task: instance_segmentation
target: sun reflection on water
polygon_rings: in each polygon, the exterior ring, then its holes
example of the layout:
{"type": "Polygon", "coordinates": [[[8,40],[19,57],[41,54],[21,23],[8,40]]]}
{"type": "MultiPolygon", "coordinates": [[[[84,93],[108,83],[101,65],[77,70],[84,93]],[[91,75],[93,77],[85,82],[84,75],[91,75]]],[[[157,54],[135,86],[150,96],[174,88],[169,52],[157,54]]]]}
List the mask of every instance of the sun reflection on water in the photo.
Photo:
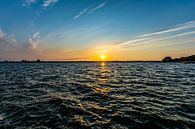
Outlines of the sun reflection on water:
{"type": "Polygon", "coordinates": [[[98,82],[97,83],[95,88],[94,86],[95,91],[100,94],[104,94],[104,95],[110,92],[111,91],[110,88],[106,87],[105,85],[109,82],[109,78],[108,77],[110,73],[110,68],[109,70],[108,64],[104,63],[106,62],[101,62],[99,68],[99,75],[97,77],[98,82]]]}

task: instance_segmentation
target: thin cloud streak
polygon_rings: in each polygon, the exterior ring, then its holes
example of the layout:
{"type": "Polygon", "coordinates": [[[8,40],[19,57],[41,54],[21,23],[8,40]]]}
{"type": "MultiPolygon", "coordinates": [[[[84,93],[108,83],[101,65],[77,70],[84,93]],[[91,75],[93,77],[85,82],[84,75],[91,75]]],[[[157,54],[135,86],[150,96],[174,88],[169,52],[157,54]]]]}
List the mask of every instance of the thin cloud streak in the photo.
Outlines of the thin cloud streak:
{"type": "Polygon", "coordinates": [[[83,9],[78,15],[77,15],[72,19],[76,19],[85,14],[88,10],[88,8],[83,9]]]}
{"type": "Polygon", "coordinates": [[[51,5],[58,2],[58,0],[45,0],[42,5],[44,9],[45,8],[46,8],[51,5]]]}
{"type": "Polygon", "coordinates": [[[145,34],[137,37],[145,37],[157,35],[163,34],[167,33],[174,32],[186,29],[193,28],[195,27],[195,21],[189,21],[191,22],[187,22],[183,24],[180,24],[172,28],[170,28],[163,30],[151,33],[145,34]]]}
{"type": "Polygon", "coordinates": [[[95,7],[90,9],[87,8],[83,9],[80,13],[79,11],[79,15],[78,13],[77,15],[73,17],[73,19],[77,19],[82,16],[88,13],[92,13],[100,9],[106,5],[108,3],[103,3],[99,4],[99,5],[95,7]]]}
{"type": "MultiPolygon", "coordinates": [[[[132,44],[128,44],[132,46],[133,44],[134,46],[139,45],[147,44],[156,43],[157,44],[159,42],[166,41],[166,42],[172,39],[174,39],[178,40],[178,38],[191,35],[194,34],[195,34],[195,31],[191,31],[189,32],[185,32],[169,36],[165,37],[156,38],[152,37],[147,39],[148,38],[144,39],[140,39],[140,42],[138,39],[138,42],[133,42],[132,40],[132,44]]],[[[182,42],[185,43],[184,41],[186,40],[187,42],[187,39],[186,39],[182,42]]],[[[131,42],[126,42],[126,44],[130,43],[131,42]]],[[[125,45],[125,43],[121,44],[124,45],[125,45]]]]}
{"type": "Polygon", "coordinates": [[[25,6],[29,7],[33,4],[37,2],[37,0],[25,0],[23,4],[21,5],[23,6],[25,6]]]}
{"type": "Polygon", "coordinates": [[[106,5],[108,3],[102,3],[97,6],[93,8],[88,12],[91,13],[92,13],[99,9],[100,9],[106,5]]]}
{"type": "Polygon", "coordinates": [[[165,40],[167,39],[174,38],[182,36],[190,35],[195,33],[193,30],[191,30],[187,32],[180,32],[182,31],[187,29],[191,29],[195,28],[195,21],[190,21],[192,22],[187,22],[183,24],[178,25],[174,28],[164,30],[146,34],[138,36],[137,37],[137,38],[124,42],[122,42],[115,45],[123,45],[136,43],[146,41],[144,42],[149,41],[147,42],[154,41],[165,40]],[[170,32],[179,32],[178,34],[173,34],[170,32]],[[165,36],[162,34],[166,34],[164,33],[169,34],[169,36],[165,36]],[[156,38],[155,36],[157,35],[161,37],[160,38],[156,38]]]}
{"type": "MultiPolygon", "coordinates": [[[[120,51],[124,51],[123,52],[128,50],[129,51],[142,50],[146,51],[151,49],[155,49],[155,50],[172,45],[180,45],[184,44],[185,46],[186,42],[188,44],[192,44],[195,42],[192,38],[192,37],[195,33],[195,21],[191,21],[181,24],[177,25],[174,27],[169,29],[165,29],[161,31],[158,31],[138,36],[133,39],[126,41],[117,43],[113,43],[109,44],[106,48],[107,49],[110,51],[112,51],[116,52],[120,50],[120,51]]],[[[175,48],[177,48],[176,46],[175,48]]]]}

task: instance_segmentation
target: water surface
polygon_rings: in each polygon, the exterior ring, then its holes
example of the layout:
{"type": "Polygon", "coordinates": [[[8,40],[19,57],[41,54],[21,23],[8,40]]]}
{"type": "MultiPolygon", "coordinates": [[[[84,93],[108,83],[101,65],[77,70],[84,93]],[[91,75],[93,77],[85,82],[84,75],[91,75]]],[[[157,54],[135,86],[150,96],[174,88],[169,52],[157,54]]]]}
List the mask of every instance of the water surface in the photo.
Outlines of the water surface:
{"type": "Polygon", "coordinates": [[[195,126],[195,64],[159,63],[2,63],[0,66],[0,128],[16,128],[20,129],[33,128],[46,129],[53,128],[57,129],[68,128],[90,128],[123,129],[127,128],[132,129],[172,129],[176,128],[185,129],[193,129],[195,126]]]}

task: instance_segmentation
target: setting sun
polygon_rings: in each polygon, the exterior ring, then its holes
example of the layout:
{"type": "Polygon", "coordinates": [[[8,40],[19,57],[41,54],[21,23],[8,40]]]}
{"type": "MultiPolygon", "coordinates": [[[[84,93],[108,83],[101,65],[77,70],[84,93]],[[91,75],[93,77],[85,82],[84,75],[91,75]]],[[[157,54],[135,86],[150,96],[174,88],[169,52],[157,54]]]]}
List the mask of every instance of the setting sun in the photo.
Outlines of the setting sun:
{"type": "Polygon", "coordinates": [[[100,56],[101,60],[105,60],[106,56],[103,54],[100,56]]]}

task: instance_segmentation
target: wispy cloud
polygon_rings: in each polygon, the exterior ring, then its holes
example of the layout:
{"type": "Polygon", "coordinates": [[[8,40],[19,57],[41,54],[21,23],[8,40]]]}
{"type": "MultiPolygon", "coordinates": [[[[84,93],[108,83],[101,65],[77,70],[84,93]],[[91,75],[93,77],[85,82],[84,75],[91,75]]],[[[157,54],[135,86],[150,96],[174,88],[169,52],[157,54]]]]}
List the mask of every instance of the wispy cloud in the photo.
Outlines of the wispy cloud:
{"type": "Polygon", "coordinates": [[[76,19],[85,14],[88,10],[88,8],[83,9],[78,15],[77,15],[72,19],[76,19]]]}
{"type": "Polygon", "coordinates": [[[24,3],[21,5],[25,6],[29,6],[28,7],[35,3],[36,3],[37,0],[24,0],[24,3]]]}
{"type": "MultiPolygon", "coordinates": [[[[1,34],[0,39],[0,60],[15,60],[28,59],[32,59],[37,57],[41,54],[38,48],[36,46],[36,48],[31,46],[30,42],[24,44],[22,43],[18,43],[16,40],[14,34],[5,36],[6,33],[1,30],[0,31],[1,34]]],[[[32,36],[33,42],[36,38],[37,39],[38,34],[34,34],[36,35],[32,36]]]]}
{"type": "Polygon", "coordinates": [[[2,31],[1,27],[0,30],[0,38],[4,38],[6,35],[6,33],[2,31]]]}
{"type": "Polygon", "coordinates": [[[71,49],[58,48],[53,49],[49,49],[45,48],[46,49],[40,48],[42,47],[37,44],[41,43],[40,36],[40,32],[37,32],[33,34],[24,42],[19,42],[15,40],[15,36],[13,34],[9,35],[5,32],[0,29],[0,35],[1,33],[0,40],[0,61],[3,60],[23,60],[21,59],[34,60],[38,59],[45,60],[81,60],[82,58],[82,56],[75,55],[75,50],[71,49]],[[10,39],[14,38],[14,42],[10,39]]]}
{"type": "Polygon", "coordinates": [[[168,33],[173,32],[179,31],[185,29],[191,28],[195,27],[195,21],[191,21],[189,22],[185,22],[187,23],[177,25],[177,26],[162,30],[150,33],[139,36],[140,37],[145,37],[157,35],[168,33]]]}
{"type": "Polygon", "coordinates": [[[46,8],[52,5],[53,4],[58,2],[58,0],[44,0],[43,5],[42,3],[43,8],[46,8]]]}
{"type": "Polygon", "coordinates": [[[102,3],[95,7],[91,8],[86,8],[84,9],[75,16],[74,15],[73,19],[77,19],[82,16],[88,13],[92,13],[99,9],[100,9],[106,5],[108,3],[103,2],[105,3],[102,3]]]}
{"type": "Polygon", "coordinates": [[[8,42],[15,43],[16,42],[15,35],[13,34],[9,35],[8,36],[6,32],[2,31],[1,27],[0,29],[0,38],[8,42]]]}
{"type": "MultiPolygon", "coordinates": [[[[126,41],[112,44],[109,49],[128,49],[132,50],[139,49],[144,49],[155,48],[157,51],[157,47],[165,47],[171,45],[183,44],[190,43],[192,44],[194,42],[192,38],[195,33],[195,21],[192,21],[177,25],[176,26],[161,30],[162,31],[157,31],[149,33],[143,34],[144,35],[139,35],[133,39],[126,41]]],[[[177,47],[178,46],[174,47],[177,48],[177,47]]]]}
{"type": "Polygon", "coordinates": [[[40,32],[35,32],[37,33],[34,33],[32,37],[30,37],[28,42],[30,47],[34,49],[37,48],[38,43],[39,45],[40,39],[40,32]]]}
{"type": "Polygon", "coordinates": [[[9,36],[9,40],[14,43],[16,42],[15,35],[13,34],[9,36]]]}
{"type": "Polygon", "coordinates": [[[90,10],[89,13],[92,13],[99,9],[100,9],[106,5],[105,1],[104,3],[102,3],[95,7],[90,10]]]}

